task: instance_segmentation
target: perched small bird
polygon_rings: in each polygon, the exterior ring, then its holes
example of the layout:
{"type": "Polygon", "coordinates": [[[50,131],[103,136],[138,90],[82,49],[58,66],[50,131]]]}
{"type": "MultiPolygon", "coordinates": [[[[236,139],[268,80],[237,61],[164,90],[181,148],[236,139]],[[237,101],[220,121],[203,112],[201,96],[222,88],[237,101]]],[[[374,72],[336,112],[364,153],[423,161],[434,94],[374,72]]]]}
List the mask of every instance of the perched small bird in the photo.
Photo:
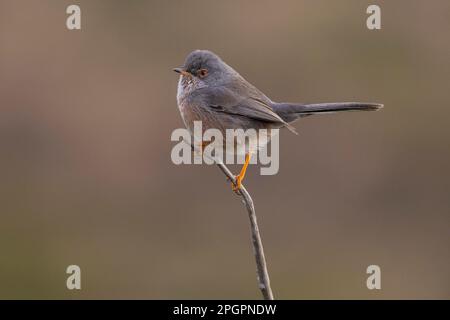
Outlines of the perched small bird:
{"type": "MultiPolygon", "coordinates": [[[[282,103],[274,102],[254,86],[244,79],[241,75],[212,52],[205,50],[195,50],[188,55],[183,66],[172,70],[180,74],[177,96],[177,102],[183,120],[189,131],[193,134],[194,121],[202,121],[202,131],[209,129],[219,129],[226,138],[225,129],[267,129],[270,136],[270,130],[285,127],[295,133],[295,129],[289,124],[300,118],[311,115],[343,111],[371,111],[380,109],[384,105],[376,103],[345,102],[335,103],[302,104],[298,103],[282,103]]],[[[249,150],[247,141],[240,144],[233,140],[236,153],[245,152],[245,163],[236,179],[236,183],[231,186],[236,192],[241,186],[251,156],[256,150],[249,150]]],[[[224,146],[231,142],[223,142],[224,146]]],[[[265,142],[269,142],[269,138],[265,142]]]]}

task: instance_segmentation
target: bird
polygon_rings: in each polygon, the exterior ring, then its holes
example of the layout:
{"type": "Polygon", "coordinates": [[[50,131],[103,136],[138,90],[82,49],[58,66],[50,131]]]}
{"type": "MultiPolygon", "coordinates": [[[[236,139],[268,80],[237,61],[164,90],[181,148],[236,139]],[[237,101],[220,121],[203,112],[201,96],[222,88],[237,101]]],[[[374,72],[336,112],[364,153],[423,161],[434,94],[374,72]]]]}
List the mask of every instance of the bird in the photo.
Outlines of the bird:
{"type": "MultiPolygon", "coordinates": [[[[272,100],[261,91],[245,79],[234,69],[226,63],[216,54],[208,50],[195,50],[188,54],[182,66],[173,69],[179,76],[177,92],[177,103],[183,122],[192,135],[194,130],[194,122],[201,121],[203,131],[210,129],[219,129],[225,138],[227,129],[256,129],[267,129],[267,136],[263,144],[269,142],[273,129],[286,128],[292,132],[297,133],[292,123],[301,118],[312,115],[345,111],[376,111],[384,106],[379,103],[351,102],[335,102],[306,104],[302,103],[276,102],[272,100]]],[[[245,153],[245,162],[240,172],[232,183],[232,188],[236,193],[241,188],[251,157],[258,150],[249,147],[249,142],[225,141],[222,146],[233,144],[235,153],[245,153]]],[[[205,147],[205,142],[200,141],[200,148],[205,147]]]]}

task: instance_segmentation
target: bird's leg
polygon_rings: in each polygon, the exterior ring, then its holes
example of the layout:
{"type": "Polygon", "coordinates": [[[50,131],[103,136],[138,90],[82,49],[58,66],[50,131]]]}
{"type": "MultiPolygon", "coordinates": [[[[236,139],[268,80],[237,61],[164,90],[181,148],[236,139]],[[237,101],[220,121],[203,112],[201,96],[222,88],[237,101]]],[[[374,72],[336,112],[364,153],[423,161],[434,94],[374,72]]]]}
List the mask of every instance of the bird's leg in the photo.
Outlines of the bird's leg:
{"type": "Polygon", "coordinates": [[[205,147],[211,143],[211,141],[199,141],[198,144],[198,149],[195,149],[194,147],[194,151],[199,155],[203,155],[203,151],[205,147]]]}
{"type": "Polygon", "coordinates": [[[245,176],[246,171],[250,161],[250,153],[247,153],[245,158],[245,162],[239,174],[235,177],[236,181],[236,183],[232,183],[232,187],[233,191],[237,191],[241,188],[242,182],[245,176]]]}

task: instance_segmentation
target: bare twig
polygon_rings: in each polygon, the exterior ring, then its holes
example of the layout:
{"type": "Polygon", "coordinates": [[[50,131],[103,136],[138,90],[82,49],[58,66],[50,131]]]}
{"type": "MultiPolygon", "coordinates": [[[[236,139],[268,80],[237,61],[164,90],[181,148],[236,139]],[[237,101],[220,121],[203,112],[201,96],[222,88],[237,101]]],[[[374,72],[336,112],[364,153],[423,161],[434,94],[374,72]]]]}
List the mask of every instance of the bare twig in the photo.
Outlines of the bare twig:
{"type": "MultiPolygon", "coordinates": [[[[242,184],[238,192],[241,197],[243,202],[246,207],[250,221],[251,232],[253,251],[255,256],[257,271],[257,277],[259,288],[265,300],[274,300],[272,291],[264,253],[263,246],[257,222],[253,201],[250,195],[242,184]]],[[[213,160],[224,174],[232,183],[236,184],[235,176],[232,173],[221,161],[209,157],[209,159],[213,160]]],[[[188,144],[194,152],[198,152],[202,155],[202,149],[195,145],[185,140],[183,141],[188,144]]]]}
{"type": "MultiPolygon", "coordinates": [[[[253,250],[255,256],[257,271],[257,278],[260,289],[265,300],[272,300],[274,299],[272,291],[264,253],[263,246],[259,230],[255,211],[253,201],[250,195],[243,185],[239,190],[239,194],[242,198],[242,200],[246,207],[249,217],[250,221],[253,250]]],[[[235,177],[226,166],[222,163],[216,162],[217,165],[226,176],[234,183],[236,183],[235,177]]]]}

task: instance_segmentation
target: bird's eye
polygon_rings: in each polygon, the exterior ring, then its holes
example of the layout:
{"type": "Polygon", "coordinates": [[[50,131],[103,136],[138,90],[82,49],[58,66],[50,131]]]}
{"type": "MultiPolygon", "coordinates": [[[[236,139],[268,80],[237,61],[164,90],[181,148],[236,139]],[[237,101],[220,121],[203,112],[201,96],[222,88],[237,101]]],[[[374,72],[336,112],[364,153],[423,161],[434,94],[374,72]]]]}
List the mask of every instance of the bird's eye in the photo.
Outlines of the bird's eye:
{"type": "Polygon", "coordinates": [[[200,69],[198,72],[198,76],[201,78],[203,78],[207,76],[208,74],[208,70],[206,69],[200,69]]]}

